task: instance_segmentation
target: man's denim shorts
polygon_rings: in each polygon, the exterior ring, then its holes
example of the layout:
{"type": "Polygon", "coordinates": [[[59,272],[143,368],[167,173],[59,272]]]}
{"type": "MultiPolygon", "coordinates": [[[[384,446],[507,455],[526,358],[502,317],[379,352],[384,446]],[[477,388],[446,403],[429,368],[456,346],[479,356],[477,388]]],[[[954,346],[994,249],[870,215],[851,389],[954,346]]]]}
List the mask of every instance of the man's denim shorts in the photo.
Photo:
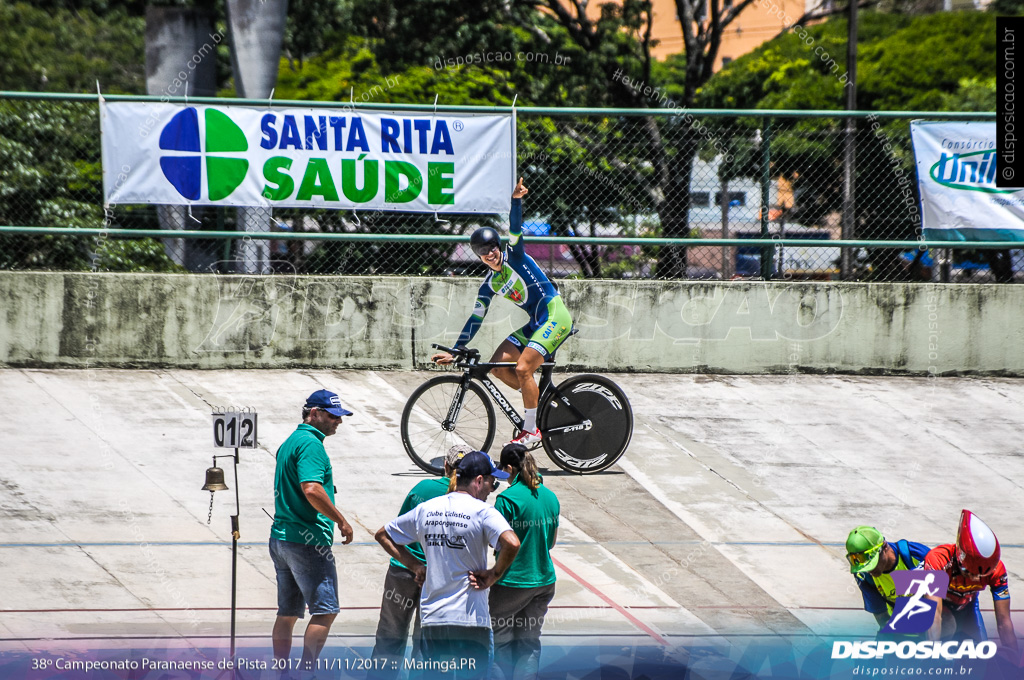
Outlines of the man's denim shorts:
{"type": "Polygon", "coordinates": [[[304,544],[270,538],[269,549],[276,570],[278,591],[278,616],[296,617],[303,618],[307,603],[311,615],[336,614],[340,612],[337,590],[337,571],[331,547],[304,544]]]}

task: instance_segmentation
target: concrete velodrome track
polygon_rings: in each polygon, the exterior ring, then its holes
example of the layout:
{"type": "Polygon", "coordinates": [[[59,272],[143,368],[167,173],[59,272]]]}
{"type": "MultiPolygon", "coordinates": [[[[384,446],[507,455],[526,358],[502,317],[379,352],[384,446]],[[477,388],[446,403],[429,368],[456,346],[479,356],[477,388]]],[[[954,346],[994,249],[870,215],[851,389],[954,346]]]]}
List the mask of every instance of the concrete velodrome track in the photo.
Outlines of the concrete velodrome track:
{"type": "MultiPolygon", "coordinates": [[[[875,524],[891,539],[906,538],[933,545],[954,540],[960,508],[971,508],[990,524],[1000,538],[1016,601],[1024,571],[1024,451],[1020,418],[1024,405],[1024,381],[1003,379],[903,378],[793,375],[763,377],[611,374],[631,398],[636,420],[632,444],[620,463],[605,473],[580,477],[549,470],[545,481],[562,500],[563,518],[557,547],[558,591],[544,633],[548,644],[597,638],[668,647],[722,635],[870,635],[875,631],[846,567],[842,545],[848,530],[861,523],[875,524]]],[[[211,405],[242,404],[258,409],[260,449],[242,452],[239,474],[242,531],[238,565],[239,647],[267,648],[276,603],[274,574],[266,546],[273,504],[274,451],[295,426],[304,397],[321,386],[338,392],[353,415],[325,443],[334,465],[339,505],[357,531],[354,544],[336,547],[343,609],[327,648],[372,645],[387,558],[371,534],[396,513],[408,489],[425,476],[408,461],[399,438],[399,418],[406,396],[431,373],[354,371],[14,370],[0,370],[0,451],[0,652],[28,652],[85,644],[137,644],[139,640],[177,640],[187,645],[218,645],[228,633],[230,593],[230,517],[234,512],[234,491],[217,493],[211,524],[207,524],[210,495],[200,490],[212,456],[211,405]]],[[[996,634],[987,593],[981,600],[991,636],[996,634]]],[[[1013,609],[1018,634],[1024,627],[1019,605],[1013,609]]],[[[227,459],[227,484],[235,486],[227,459]]]]}

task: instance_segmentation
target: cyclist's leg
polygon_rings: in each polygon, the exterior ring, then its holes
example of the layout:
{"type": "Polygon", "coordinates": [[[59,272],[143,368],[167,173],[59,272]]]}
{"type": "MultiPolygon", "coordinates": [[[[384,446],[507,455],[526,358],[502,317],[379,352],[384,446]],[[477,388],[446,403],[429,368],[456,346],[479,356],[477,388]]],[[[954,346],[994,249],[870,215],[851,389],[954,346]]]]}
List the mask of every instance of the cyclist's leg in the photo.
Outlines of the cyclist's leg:
{"type": "Polygon", "coordinates": [[[523,350],[517,362],[514,372],[517,377],[523,397],[524,407],[528,409],[537,409],[539,401],[539,389],[534,374],[544,361],[546,356],[533,347],[532,344],[523,350]]]}
{"type": "MultiPolygon", "coordinates": [[[[514,340],[515,333],[498,345],[490,360],[491,363],[506,362],[517,362],[520,357],[522,345],[517,346],[518,340],[514,340]]],[[[507,385],[518,390],[521,386],[514,367],[498,367],[491,370],[491,374],[507,385]]]]}
{"type": "Polygon", "coordinates": [[[523,328],[520,332],[533,331],[528,335],[529,339],[517,362],[516,371],[522,391],[525,409],[536,409],[539,401],[539,390],[534,375],[536,371],[555,351],[567,338],[572,326],[572,320],[559,295],[550,300],[542,316],[533,323],[523,328]]]}

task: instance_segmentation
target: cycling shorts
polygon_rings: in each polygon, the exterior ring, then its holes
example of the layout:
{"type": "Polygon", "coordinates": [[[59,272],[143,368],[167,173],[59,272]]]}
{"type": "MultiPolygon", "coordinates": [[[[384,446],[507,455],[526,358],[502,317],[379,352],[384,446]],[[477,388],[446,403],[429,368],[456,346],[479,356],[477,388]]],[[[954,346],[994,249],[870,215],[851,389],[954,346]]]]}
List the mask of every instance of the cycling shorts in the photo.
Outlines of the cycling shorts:
{"type": "Polygon", "coordinates": [[[531,321],[508,337],[508,340],[521,350],[525,347],[533,348],[544,356],[546,361],[567,338],[572,327],[572,319],[562,300],[561,295],[557,295],[550,300],[540,317],[531,321]]]}

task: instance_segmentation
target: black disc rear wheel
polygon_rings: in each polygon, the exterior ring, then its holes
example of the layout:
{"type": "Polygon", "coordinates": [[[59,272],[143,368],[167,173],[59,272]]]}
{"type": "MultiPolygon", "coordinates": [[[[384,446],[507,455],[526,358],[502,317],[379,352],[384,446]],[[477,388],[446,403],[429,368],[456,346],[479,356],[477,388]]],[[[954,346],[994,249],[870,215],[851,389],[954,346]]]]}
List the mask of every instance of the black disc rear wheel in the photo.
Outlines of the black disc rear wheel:
{"type": "Polygon", "coordinates": [[[401,436],[406,452],[414,463],[423,470],[438,475],[442,475],[445,456],[450,447],[457,444],[467,444],[476,450],[487,451],[492,443],[495,431],[495,416],[493,407],[483,389],[473,381],[467,384],[456,422],[445,425],[452,405],[461,388],[463,376],[445,375],[430,379],[414,391],[405,406],[401,420],[401,436]]]}
{"type": "Polygon", "coordinates": [[[599,472],[611,466],[623,455],[630,441],[633,428],[633,415],[628,399],[615,383],[602,376],[585,374],[571,378],[558,385],[558,395],[548,393],[539,420],[545,451],[554,463],[565,470],[582,474],[599,472]],[[579,424],[580,417],[567,405],[570,404],[590,424],[575,431],[549,434],[548,429],[579,424]]]}

